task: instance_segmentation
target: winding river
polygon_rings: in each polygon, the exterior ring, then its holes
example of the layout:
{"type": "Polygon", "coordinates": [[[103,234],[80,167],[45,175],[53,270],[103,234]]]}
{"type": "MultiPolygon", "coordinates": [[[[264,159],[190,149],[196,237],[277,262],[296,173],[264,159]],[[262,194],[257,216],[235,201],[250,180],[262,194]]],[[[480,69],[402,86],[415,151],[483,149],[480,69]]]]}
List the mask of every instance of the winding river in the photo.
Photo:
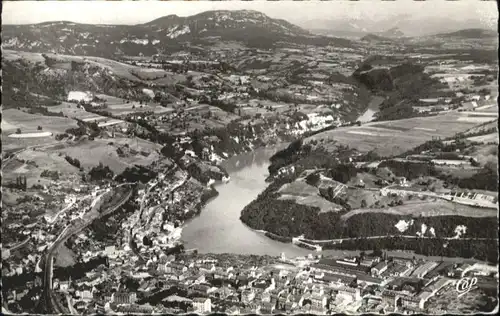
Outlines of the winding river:
{"type": "Polygon", "coordinates": [[[226,169],[230,176],[230,182],[215,185],[219,195],[207,203],[200,215],[187,222],[182,233],[182,240],[187,248],[195,248],[202,253],[227,253],[250,254],[279,256],[282,252],[291,257],[308,255],[312,251],[290,244],[282,243],[268,238],[262,233],[251,229],[241,222],[239,217],[242,209],[259,195],[269,185],[265,180],[268,174],[269,158],[280,148],[273,147],[269,148],[261,148],[249,153],[237,155],[223,162],[222,166],[226,169]]]}
{"type": "MultiPolygon", "coordinates": [[[[181,238],[187,249],[195,248],[201,253],[225,253],[248,254],[278,256],[282,253],[289,257],[305,256],[309,254],[319,254],[319,253],[296,246],[290,243],[282,243],[266,237],[264,233],[253,230],[241,222],[240,217],[242,209],[258,196],[270,184],[265,182],[268,175],[269,158],[284,146],[276,147],[261,148],[251,152],[238,155],[224,161],[222,165],[230,175],[230,181],[226,183],[219,183],[215,185],[219,195],[207,203],[200,215],[187,222],[184,227],[181,238]]],[[[357,255],[359,251],[327,250],[320,253],[329,257],[340,257],[348,255],[357,255]]],[[[387,254],[405,257],[424,257],[410,252],[388,251],[387,254]]],[[[445,258],[448,261],[464,261],[462,258],[445,258]]],[[[430,260],[440,260],[440,257],[425,257],[430,260]]]]}

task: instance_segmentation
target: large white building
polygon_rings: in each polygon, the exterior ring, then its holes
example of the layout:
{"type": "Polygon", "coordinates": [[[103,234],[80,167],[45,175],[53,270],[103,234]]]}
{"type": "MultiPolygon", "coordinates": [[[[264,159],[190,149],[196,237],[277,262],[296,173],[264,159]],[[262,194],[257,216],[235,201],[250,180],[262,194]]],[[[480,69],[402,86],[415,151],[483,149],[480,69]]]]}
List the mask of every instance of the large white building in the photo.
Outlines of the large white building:
{"type": "Polygon", "coordinates": [[[210,298],[204,298],[200,297],[198,298],[194,298],[193,301],[193,306],[195,310],[195,312],[202,314],[209,313],[211,313],[211,302],[210,298]]]}

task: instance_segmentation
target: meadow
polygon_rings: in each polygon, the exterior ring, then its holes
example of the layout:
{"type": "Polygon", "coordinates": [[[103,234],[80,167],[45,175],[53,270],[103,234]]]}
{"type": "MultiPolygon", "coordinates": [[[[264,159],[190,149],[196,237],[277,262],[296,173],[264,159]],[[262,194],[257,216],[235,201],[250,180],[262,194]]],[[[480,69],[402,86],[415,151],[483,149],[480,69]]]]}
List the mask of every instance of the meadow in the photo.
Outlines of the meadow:
{"type": "Polygon", "coordinates": [[[38,132],[37,127],[41,126],[43,131],[48,131],[54,133],[64,133],[66,129],[70,128],[77,127],[76,121],[69,118],[52,116],[46,116],[28,113],[15,109],[7,109],[2,111],[2,133],[10,134],[20,128],[22,133],[34,132],[38,132]]]}
{"type": "Polygon", "coordinates": [[[357,214],[370,213],[381,213],[405,216],[419,217],[420,216],[424,217],[439,216],[447,216],[455,215],[467,217],[493,217],[497,216],[497,210],[482,208],[477,208],[465,205],[448,202],[443,200],[429,201],[421,201],[417,200],[415,201],[405,201],[405,204],[397,206],[380,209],[375,209],[365,208],[353,210],[341,216],[342,220],[346,220],[352,216],[357,214]]]}
{"type": "Polygon", "coordinates": [[[457,112],[448,113],[429,117],[419,117],[394,121],[374,122],[359,126],[343,127],[323,132],[312,136],[306,139],[306,143],[315,140],[319,141],[324,139],[324,143],[332,142],[348,146],[356,149],[362,152],[367,152],[373,150],[382,156],[397,155],[415,147],[435,137],[439,137],[444,138],[452,136],[459,132],[463,132],[477,125],[491,120],[490,117],[476,117],[471,120],[467,116],[457,112]]]}
{"type": "Polygon", "coordinates": [[[277,191],[282,195],[277,199],[282,200],[292,200],[296,203],[302,205],[310,206],[319,208],[320,212],[321,213],[333,211],[338,211],[342,208],[340,206],[327,200],[319,195],[319,190],[315,187],[306,183],[304,179],[299,179],[296,181],[284,185],[277,191]]]}

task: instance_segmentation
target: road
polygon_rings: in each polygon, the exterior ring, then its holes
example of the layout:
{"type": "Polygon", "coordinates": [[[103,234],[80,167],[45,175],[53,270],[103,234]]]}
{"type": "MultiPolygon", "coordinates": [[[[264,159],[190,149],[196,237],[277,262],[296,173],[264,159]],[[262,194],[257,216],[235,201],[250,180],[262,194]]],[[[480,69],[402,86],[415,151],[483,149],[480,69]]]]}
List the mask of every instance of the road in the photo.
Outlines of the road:
{"type": "MultiPolygon", "coordinates": [[[[86,220],[74,220],[78,223],[70,223],[62,232],[49,248],[46,255],[44,265],[44,290],[42,299],[48,312],[65,313],[65,309],[55,297],[52,291],[53,267],[54,256],[61,245],[73,235],[78,233],[91,224],[94,220],[105,216],[113,212],[124,204],[132,195],[132,190],[130,189],[116,204],[106,209],[106,211],[99,213],[99,216],[95,218],[90,218],[86,220]]],[[[94,200],[96,206],[98,200],[103,196],[101,195],[94,200]]]]}
{"type": "Polygon", "coordinates": [[[27,238],[21,242],[15,245],[8,249],[4,249],[7,250],[11,252],[14,250],[15,250],[25,245],[31,238],[32,237],[29,237],[27,238]]]}
{"type": "MultiPolygon", "coordinates": [[[[372,239],[395,238],[402,238],[417,239],[421,238],[430,239],[436,239],[436,237],[423,236],[401,235],[383,235],[379,236],[358,237],[352,238],[345,238],[325,240],[315,240],[299,238],[294,238],[306,243],[308,242],[319,243],[339,242],[340,243],[344,241],[354,240],[361,239],[372,239]]],[[[438,239],[445,240],[498,240],[498,238],[480,238],[466,237],[462,238],[448,237],[441,237],[438,239]]]]}

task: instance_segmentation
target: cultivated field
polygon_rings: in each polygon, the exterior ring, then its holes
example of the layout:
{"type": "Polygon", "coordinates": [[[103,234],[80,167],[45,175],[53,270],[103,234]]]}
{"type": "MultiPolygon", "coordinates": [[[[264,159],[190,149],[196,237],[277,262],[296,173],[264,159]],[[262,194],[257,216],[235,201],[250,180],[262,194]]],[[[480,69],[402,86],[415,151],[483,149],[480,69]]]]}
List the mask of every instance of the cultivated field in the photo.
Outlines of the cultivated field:
{"type": "Polygon", "coordinates": [[[156,114],[165,114],[173,111],[172,108],[163,107],[159,105],[155,104],[142,104],[142,105],[138,102],[132,102],[128,103],[121,103],[108,105],[105,110],[109,112],[114,115],[126,115],[131,113],[140,112],[152,112],[156,114]]]}
{"type": "Polygon", "coordinates": [[[368,123],[364,125],[340,128],[317,134],[306,139],[305,141],[326,139],[324,141],[332,141],[355,148],[363,152],[374,150],[379,154],[384,156],[400,154],[435,137],[449,137],[471,128],[480,123],[491,121],[491,117],[475,117],[470,120],[470,118],[457,112],[448,113],[431,117],[421,117],[394,121],[376,122],[368,123]]]}
{"type": "Polygon", "coordinates": [[[346,220],[350,217],[356,214],[369,213],[384,213],[405,216],[410,215],[414,217],[418,217],[420,216],[424,217],[439,216],[454,215],[470,217],[497,217],[497,210],[489,209],[477,208],[445,201],[443,200],[437,200],[435,201],[405,201],[405,204],[393,207],[388,207],[381,209],[372,209],[366,208],[353,210],[343,215],[341,219],[346,220]]]}
{"type": "Polygon", "coordinates": [[[471,128],[464,132],[465,135],[469,134],[479,132],[490,129],[495,128],[497,128],[498,124],[498,119],[494,119],[482,124],[480,124],[471,128]]]}
{"type": "Polygon", "coordinates": [[[88,112],[82,107],[78,107],[77,104],[73,103],[65,102],[63,102],[59,105],[47,107],[48,112],[58,113],[62,112],[65,116],[76,119],[85,120],[96,117],[101,117],[101,116],[88,112]]]}
{"type": "Polygon", "coordinates": [[[498,144],[499,140],[499,137],[497,133],[493,133],[489,134],[477,136],[466,138],[471,141],[478,142],[488,143],[493,142],[498,144]]]}
{"type": "Polygon", "coordinates": [[[35,114],[31,114],[15,109],[2,110],[2,134],[5,133],[9,134],[13,132],[18,128],[20,128],[22,133],[33,132],[38,132],[37,127],[41,126],[43,130],[55,133],[62,133],[69,128],[78,127],[75,121],[69,118],[50,116],[46,116],[35,114]]]}

